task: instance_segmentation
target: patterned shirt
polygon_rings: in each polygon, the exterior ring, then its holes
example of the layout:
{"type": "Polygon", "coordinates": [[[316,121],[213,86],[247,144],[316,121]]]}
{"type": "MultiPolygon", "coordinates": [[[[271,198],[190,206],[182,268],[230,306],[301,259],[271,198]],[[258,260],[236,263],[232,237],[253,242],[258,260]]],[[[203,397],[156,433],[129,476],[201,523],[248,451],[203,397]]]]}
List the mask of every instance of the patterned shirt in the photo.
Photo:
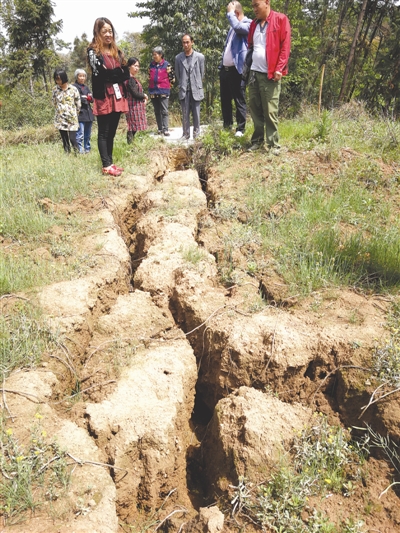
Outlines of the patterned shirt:
{"type": "Polygon", "coordinates": [[[79,91],[72,85],[68,84],[67,88],[64,90],[58,85],[53,88],[52,96],[52,100],[55,107],[56,108],[54,121],[55,129],[71,131],[79,131],[78,115],[81,107],[81,101],[79,91]]]}

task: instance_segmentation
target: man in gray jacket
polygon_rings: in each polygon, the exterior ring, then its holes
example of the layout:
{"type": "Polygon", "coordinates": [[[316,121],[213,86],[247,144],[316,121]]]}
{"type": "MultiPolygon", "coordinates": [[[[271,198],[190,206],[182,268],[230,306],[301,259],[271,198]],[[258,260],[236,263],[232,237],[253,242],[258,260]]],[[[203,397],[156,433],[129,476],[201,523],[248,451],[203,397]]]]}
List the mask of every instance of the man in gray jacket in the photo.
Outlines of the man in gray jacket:
{"type": "Polygon", "coordinates": [[[178,96],[180,101],[182,112],[183,140],[188,140],[190,137],[190,111],[192,112],[193,120],[193,137],[196,138],[200,132],[200,103],[204,98],[203,83],[205,64],[205,60],[204,55],[193,50],[193,40],[192,36],[186,34],[182,38],[183,51],[175,57],[175,75],[178,86],[179,94],[178,96]]]}

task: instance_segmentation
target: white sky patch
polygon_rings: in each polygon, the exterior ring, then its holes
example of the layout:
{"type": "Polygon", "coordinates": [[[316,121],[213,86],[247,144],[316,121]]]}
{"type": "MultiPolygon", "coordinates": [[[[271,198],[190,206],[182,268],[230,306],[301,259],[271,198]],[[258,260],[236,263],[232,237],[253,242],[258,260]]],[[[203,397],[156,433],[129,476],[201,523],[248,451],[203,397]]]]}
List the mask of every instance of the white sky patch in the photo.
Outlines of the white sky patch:
{"type": "Polygon", "coordinates": [[[63,30],[56,36],[67,42],[73,43],[75,37],[80,37],[86,32],[89,42],[93,34],[93,27],[95,19],[99,17],[106,17],[110,19],[117,33],[117,38],[120,40],[125,32],[141,32],[147,21],[146,19],[133,19],[128,17],[127,13],[136,10],[135,1],[129,0],[53,0],[55,16],[54,20],[63,20],[63,30]]]}

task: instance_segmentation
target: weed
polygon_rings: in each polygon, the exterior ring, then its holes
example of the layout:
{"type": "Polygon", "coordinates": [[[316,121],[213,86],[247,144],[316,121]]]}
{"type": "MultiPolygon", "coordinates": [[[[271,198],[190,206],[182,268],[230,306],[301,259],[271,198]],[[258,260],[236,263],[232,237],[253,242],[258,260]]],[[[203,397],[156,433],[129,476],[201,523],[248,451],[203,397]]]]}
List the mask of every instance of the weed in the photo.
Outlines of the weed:
{"type": "Polygon", "coordinates": [[[207,255],[205,251],[199,247],[194,245],[190,247],[182,249],[180,251],[184,260],[189,263],[190,263],[195,266],[198,266],[200,262],[205,260],[207,259],[207,255]]]}
{"type": "Polygon", "coordinates": [[[19,303],[7,314],[0,314],[0,380],[8,375],[16,368],[27,368],[35,366],[40,360],[44,352],[54,346],[54,338],[46,324],[42,318],[39,310],[28,303],[19,303]]]}
{"type": "Polygon", "coordinates": [[[315,138],[320,142],[326,142],[328,139],[331,130],[332,124],[331,114],[328,110],[324,110],[321,117],[319,122],[317,124],[315,138]]]}
{"type": "Polygon", "coordinates": [[[55,501],[65,493],[70,481],[70,474],[66,460],[66,452],[60,449],[56,441],[50,441],[41,426],[40,420],[43,416],[37,413],[35,423],[32,428],[29,440],[24,447],[14,435],[11,428],[7,429],[1,421],[0,432],[1,445],[0,464],[2,475],[0,479],[0,512],[5,522],[11,524],[24,518],[27,512],[32,512],[46,501],[50,503],[55,501]]]}
{"type": "Polygon", "coordinates": [[[237,205],[230,203],[221,201],[217,203],[214,207],[210,209],[210,213],[216,218],[223,220],[228,220],[237,218],[237,205]]]}
{"type": "Polygon", "coordinates": [[[354,483],[360,479],[360,469],[367,453],[367,441],[352,442],[348,433],[341,428],[329,426],[324,417],[318,417],[313,425],[303,430],[295,437],[292,449],[284,454],[272,473],[267,483],[256,486],[242,478],[234,489],[234,494],[231,502],[233,514],[247,515],[264,529],[279,532],[308,533],[326,532],[337,533],[361,533],[363,525],[361,521],[351,519],[340,523],[334,523],[316,509],[312,511],[307,502],[311,496],[328,492],[338,492],[350,497],[354,487],[354,483]],[[305,510],[309,516],[307,522],[302,521],[305,510]]]}

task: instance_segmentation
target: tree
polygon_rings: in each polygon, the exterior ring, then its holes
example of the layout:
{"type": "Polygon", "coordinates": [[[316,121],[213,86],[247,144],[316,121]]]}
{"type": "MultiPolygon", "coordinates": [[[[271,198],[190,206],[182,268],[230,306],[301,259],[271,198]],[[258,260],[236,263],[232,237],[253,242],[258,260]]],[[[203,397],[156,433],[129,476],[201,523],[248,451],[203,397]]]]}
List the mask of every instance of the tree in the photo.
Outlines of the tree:
{"type": "Polygon", "coordinates": [[[207,108],[211,108],[216,92],[216,83],[218,76],[218,65],[224,44],[227,28],[224,18],[225,10],[225,5],[218,0],[200,0],[196,2],[189,2],[185,0],[159,0],[155,3],[151,0],[146,0],[136,3],[139,11],[128,14],[129,17],[150,18],[150,23],[145,26],[143,32],[143,40],[147,47],[147,57],[154,46],[161,45],[165,51],[166,57],[173,65],[175,56],[182,51],[181,37],[186,33],[193,36],[196,49],[205,55],[206,63],[205,87],[207,108]]]}
{"type": "Polygon", "coordinates": [[[73,72],[79,68],[85,68],[87,61],[87,50],[89,43],[86,33],[82,33],[81,38],[75,37],[73,44],[73,49],[70,55],[69,62],[69,69],[73,72]]]}
{"type": "Polygon", "coordinates": [[[140,33],[134,32],[124,32],[122,39],[118,41],[118,46],[124,54],[126,58],[133,57],[139,57],[141,53],[145,46],[140,33]]]}
{"type": "Polygon", "coordinates": [[[49,72],[58,59],[54,47],[53,38],[62,29],[62,21],[53,22],[54,10],[51,0],[1,0],[0,18],[8,38],[8,44],[2,67],[6,69],[9,85],[14,86],[20,79],[32,77],[36,79],[42,79],[46,88],[48,87],[49,72]]]}

